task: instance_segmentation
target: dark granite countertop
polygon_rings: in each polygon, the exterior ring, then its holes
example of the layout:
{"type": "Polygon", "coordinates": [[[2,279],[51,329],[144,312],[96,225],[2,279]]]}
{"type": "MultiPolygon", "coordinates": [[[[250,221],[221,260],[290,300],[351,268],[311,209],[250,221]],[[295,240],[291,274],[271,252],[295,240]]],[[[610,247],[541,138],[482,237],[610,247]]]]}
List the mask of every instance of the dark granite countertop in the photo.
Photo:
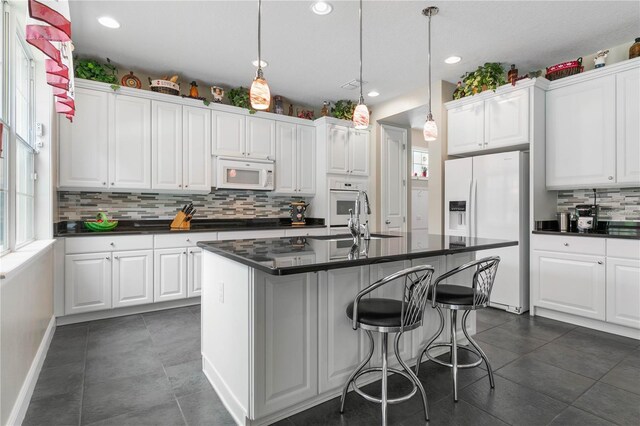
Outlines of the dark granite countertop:
{"type": "Polygon", "coordinates": [[[412,248],[412,238],[418,238],[409,233],[404,233],[393,236],[373,234],[370,241],[362,240],[360,246],[353,246],[351,237],[347,235],[294,237],[224,241],[199,242],[198,246],[208,251],[273,275],[288,275],[380,263],[429,257],[513,246],[518,245],[517,241],[435,235],[429,235],[421,240],[423,248],[412,248]]]}
{"type": "Polygon", "coordinates": [[[559,232],[558,222],[554,220],[535,221],[536,229],[531,232],[534,234],[564,236],[573,236],[603,238],[626,239],[640,239],[640,222],[632,221],[599,221],[597,228],[589,232],[579,232],[576,230],[565,232],[559,232]]]}
{"type": "Polygon", "coordinates": [[[594,232],[562,232],[555,230],[535,230],[531,232],[534,234],[548,235],[563,236],[570,236],[600,238],[625,239],[633,239],[640,240],[640,233],[630,233],[623,231],[620,232],[612,231],[599,230],[594,232]]]}
{"type": "Polygon", "coordinates": [[[292,226],[290,218],[262,218],[258,219],[192,219],[190,230],[174,230],[170,229],[171,220],[120,220],[116,230],[105,232],[94,232],[85,228],[82,221],[65,221],[54,224],[54,237],[68,237],[114,235],[135,235],[181,233],[238,231],[261,230],[279,230],[313,228],[325,228],[324,219],[307,218],[307,224],[303,226],[292,226]]]}

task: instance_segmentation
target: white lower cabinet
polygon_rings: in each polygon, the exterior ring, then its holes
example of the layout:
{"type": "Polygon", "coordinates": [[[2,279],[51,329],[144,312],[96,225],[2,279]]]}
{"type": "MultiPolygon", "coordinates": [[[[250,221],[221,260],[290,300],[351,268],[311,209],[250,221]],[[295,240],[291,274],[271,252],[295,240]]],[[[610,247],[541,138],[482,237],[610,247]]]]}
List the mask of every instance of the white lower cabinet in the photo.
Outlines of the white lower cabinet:
{"type": "Polygon", "coordinates": [[[153,302],[153,250],[143,250],[141,251],[133,251],[113,252],[112,287],[112,307],[116,308],[120,307],[137,305],[151,303],[153,302]]]}
{"type": "Polygon", "coordinates": [[[351,321],[346,317],[346,307],[352,303],[356,295],[369,284],[369,267],[365,266],[325,271],[319,273],[318,295],[319,317],[319,346],[318,350],[319,388],[320,393],[340,388],[345,384],[349,376],[368,353],[369,341],[363,330],[353,330],[351,321]]]}
{"type": "Polygon", "coordinates": [[[534,272],[534,292],[533,296],[538,306],[598,320],[605,320],[605,267],[604,256],[599,256],[563,253],[534,250],[532,259],[534,272]]]}
{"type": "Polygon", "coordinates": [[[255,355],[253,359],[254,403],[254,417],[258,418],[286,408],[313,397],[318,394],[317,346],[318,328],[317,277],[315,273],[278,276],[256,273],[254,279],[255,318],[253,318],[255,355]]]}
{"type": "Polygon", "coordinates": [[[171,249],[165,249],[155,250],[154,255],[154,302],[173,300],[187,297],[187,248],[173,248],[171,249]]]}
{"type": "Polygon", "coordinates": [[[187,269],[187,297],[195,297],[201,295],[202,287],[202,249],[196,248],[190,248],[186,250],[188,254],[187,269]]]}
{"type": "Polygon", "coordinates": [[[640,260],[636,259],[632,259],[614,258],[608,257],[606,266],[607,270],[606,319],[608,322],[636,328],[640,328],[640,260]]]}
{"type": "Polygon", "coordinates": [[[112,307],[111,290],[111,276],[112,272],[110,252],[100,252],[88,254],[74,254],[65,256],[65,315],[108,309],[112,307]]]}

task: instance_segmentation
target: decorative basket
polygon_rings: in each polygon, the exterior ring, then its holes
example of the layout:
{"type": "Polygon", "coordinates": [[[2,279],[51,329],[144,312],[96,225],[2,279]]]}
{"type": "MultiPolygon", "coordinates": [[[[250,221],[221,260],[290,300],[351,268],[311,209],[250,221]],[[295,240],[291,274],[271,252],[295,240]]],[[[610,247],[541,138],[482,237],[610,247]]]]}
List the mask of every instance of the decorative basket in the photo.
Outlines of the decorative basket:
{"type": "Polygon", "coordinates": [[[155,92],[174,95],[180,95],[180,86],[177,84],[167,80],[155,79],[157,80],[151,80],[150,85],[150,89],[155,92]]]}
{"type": "Polygon", "coordinates": [[[551,81],[566,77],[580,73],[585,69],[582,65],[582,56],[576,60],[562,63],[546,68],[546,73],[545,78],[551,81]]]}

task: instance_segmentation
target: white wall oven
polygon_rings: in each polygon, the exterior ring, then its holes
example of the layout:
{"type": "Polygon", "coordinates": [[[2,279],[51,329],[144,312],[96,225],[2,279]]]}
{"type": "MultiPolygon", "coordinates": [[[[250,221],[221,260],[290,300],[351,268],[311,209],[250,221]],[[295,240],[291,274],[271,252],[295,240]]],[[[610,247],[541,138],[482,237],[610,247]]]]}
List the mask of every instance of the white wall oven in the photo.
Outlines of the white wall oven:
{"type": "MultiPolygon", "coordinates": [[[[331,180],[329,194],[329,226],[333,227],[340,226],[346,227],[349,219],[349,209],[353,210],[356,215],[355,206],[355,202],[357,197],[358,191],[366,191],[367,187],[365,183],[348,182],[337,180],[331,180]]],[[[361,204],[361,215],[364,207],[361,204]]]]}

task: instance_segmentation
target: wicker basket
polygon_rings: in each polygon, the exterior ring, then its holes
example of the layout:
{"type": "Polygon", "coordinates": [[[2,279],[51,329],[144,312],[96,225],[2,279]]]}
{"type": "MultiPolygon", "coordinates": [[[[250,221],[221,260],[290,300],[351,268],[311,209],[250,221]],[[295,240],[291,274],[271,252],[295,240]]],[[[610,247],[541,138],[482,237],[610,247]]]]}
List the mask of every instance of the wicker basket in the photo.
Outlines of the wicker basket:
{"type": "Polygon", "coordinates": [[[151,80],[150,85],[150,89],[155,92],[173,95],[180,95],[179,85],[170,81],[166,80],[157,79],[155,80],[151,80]]]}
{"type": "Polygon", "coordinates": [[[545,78],[551,81],[566,77],[580,73],[585,69],[582,65],[582,56],[576,60],[561,63],[547,68],[545,78]]]}

